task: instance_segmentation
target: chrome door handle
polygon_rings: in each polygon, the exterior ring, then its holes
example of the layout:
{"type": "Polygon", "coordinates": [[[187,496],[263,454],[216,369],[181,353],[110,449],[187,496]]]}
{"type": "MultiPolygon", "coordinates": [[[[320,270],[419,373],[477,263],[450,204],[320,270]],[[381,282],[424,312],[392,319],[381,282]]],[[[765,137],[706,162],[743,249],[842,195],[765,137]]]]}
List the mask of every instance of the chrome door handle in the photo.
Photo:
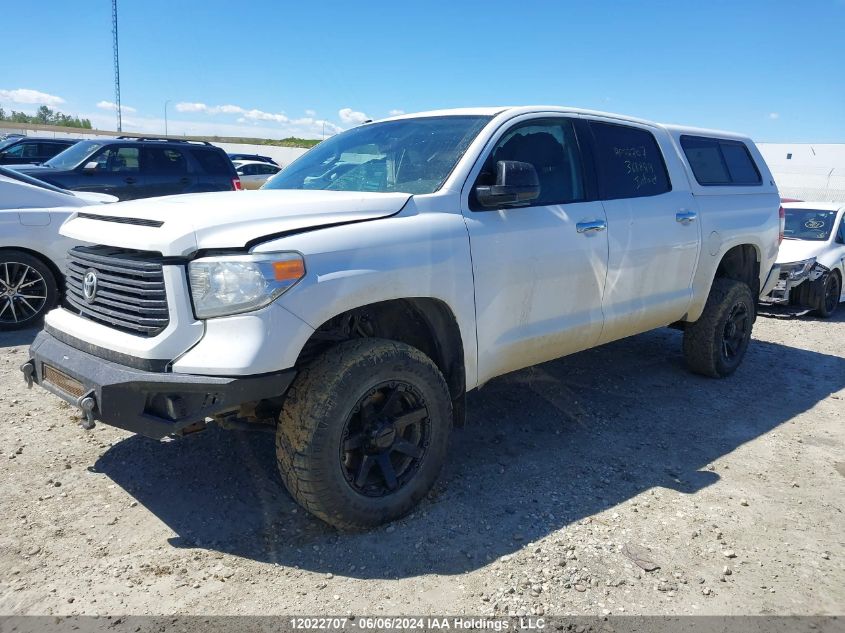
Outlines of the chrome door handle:
{"type": "Polygon", "coordinates": [[[676,221],[683,224],[689,224],[695,220],[697,216],[696,212],[688,211],[681,211],[676,214],[676,221]]]}
{"type": "Polygon", "coordinates": [[[602,220],[598,220],[596,221],[580,222],[576,224],[576,229],[578,233],[588,233],[599,232],[605,230],[607,226],[606,222],[602,220]]]}

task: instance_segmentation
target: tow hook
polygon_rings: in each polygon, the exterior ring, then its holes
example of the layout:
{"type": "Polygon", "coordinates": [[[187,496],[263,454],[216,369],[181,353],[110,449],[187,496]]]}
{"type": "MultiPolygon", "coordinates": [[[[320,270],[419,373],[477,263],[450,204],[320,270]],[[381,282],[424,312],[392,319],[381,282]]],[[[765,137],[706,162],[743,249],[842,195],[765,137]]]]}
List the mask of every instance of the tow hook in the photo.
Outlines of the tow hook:
{"type": "Polygon", "coordinates": [[[29,362],[24,363],[20,368],[24,375],[25,380],[28,388],[31,389],[34,381],[35,367],[34,363],[31,361],[27,361],[29,362]]]}
{"type": "Polygon", "coordinates": [[[93,412],[96,407],[96,402],[92,391],[78,399],[77,404],[86,418],[79,425],[86,430],[92,430],[95,426],[94,416],[93,412]]]}

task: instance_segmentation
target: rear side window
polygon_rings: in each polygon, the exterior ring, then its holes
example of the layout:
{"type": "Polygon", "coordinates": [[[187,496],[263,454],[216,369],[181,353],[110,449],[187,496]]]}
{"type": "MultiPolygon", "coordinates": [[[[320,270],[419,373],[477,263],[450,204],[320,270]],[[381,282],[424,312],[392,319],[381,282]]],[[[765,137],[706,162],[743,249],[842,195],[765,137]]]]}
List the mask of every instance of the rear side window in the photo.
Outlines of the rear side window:
{"type": "Polygon", "coordinates": [[[184,174],[187,170],[185,159],[182,152],[169,148],[151,147],[145,149],[145,171],[147,171],[170,174],[184,174]]]}
{"type": "Polygon", "coordinates": [[[226,155],[221,152],[205,149],[194,149],[192,152],[194,157],[206,173],[212,175],[230,175],[233,169],[230,161],[226,155]]]}
{"type": "Polygon", "coordinates": [[[740,141],[683,135],[681,139],[681,145],[698,183],[703,186],[759,185],[762,181],[760,173],[746,145],[740,141]]]}
{"type": "Polygon", "coordinates": [[[670,191],[671,186],[663,156],[653,135],[646,130],[621,125],[598,122],[589,122],[595,141],[595,157],[599,179],[599,188],[602,199],[619,199],[654,196],[670,191]]]}

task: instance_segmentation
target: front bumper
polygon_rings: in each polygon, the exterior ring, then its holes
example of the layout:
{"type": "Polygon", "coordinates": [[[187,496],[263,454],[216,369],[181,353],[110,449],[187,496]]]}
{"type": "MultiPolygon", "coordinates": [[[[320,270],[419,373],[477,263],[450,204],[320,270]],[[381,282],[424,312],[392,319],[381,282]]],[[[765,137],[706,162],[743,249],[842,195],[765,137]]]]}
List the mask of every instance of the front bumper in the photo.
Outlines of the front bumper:
{"type": "Polygon", "coordinates": [[[790,277],[788,266],[776,264],[760,296],[760,303],[782,305],[799,305],[807,307],[813,307],[818,299],[816,294],[823,291],[823,283],[821,288],[816,282],[831,270],[816,262],[807,273],[796,277],[790,277]]]}
{"type": "Polygon", "coordinates": [[[108,361],[70,346],[46,332],[41,332],[30,347],[30,360],[21,367],[28,382],[36,383],[64,400],[81,408],[95,420],[156,439],[175,433],[210,416],[238,409],[241,404],[283,395],[295,376],[295,370],[257,376],[235,378],[145,371],[108,361]]]}

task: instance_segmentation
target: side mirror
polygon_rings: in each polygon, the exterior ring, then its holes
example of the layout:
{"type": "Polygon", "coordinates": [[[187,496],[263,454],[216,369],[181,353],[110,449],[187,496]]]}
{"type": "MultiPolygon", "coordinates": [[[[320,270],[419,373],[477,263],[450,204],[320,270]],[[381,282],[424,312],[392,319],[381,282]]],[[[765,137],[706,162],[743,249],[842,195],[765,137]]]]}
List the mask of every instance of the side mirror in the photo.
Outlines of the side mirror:
{"type": "Polygon", "coordinates": [[[83,173],[90,174],[96,171],[98,167],[98,163],[96,161],[92,161],[85,164],[83,168],[83,173]]]}
{"type": "Polygon", "coordinates": [[[531,163],[505,160],[497,162],[497,169],[496,184],[488,186],[482,185],[476,187],[475,192],[477,200],[482,206],[490,208],[527,203],[538,198],[540,194],[540,188],[539,179],[535,168],[531,163]]]}

